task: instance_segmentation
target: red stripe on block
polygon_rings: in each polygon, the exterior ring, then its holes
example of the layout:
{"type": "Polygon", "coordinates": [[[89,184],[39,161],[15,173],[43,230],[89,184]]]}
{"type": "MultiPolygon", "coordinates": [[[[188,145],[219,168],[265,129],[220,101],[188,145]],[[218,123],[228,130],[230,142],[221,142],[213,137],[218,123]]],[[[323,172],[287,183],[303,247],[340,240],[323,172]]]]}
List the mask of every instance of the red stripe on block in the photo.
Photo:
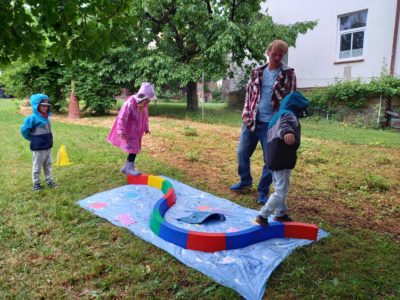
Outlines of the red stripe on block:
{"type": "Polygon", "coordinates": [[[314,224],[309,224],[297,222],[284,222],[284,237],[289,238],[295,238],[302,239],[315,240],[317,239],[318,231],[318,226],[314,224]]]}
{"type": "Polygon", "coordinates": [[[168,188],[168,192],[164,195],[164,197],[167,201],[168,205],[168,209],[169,208],[174,205],[176,201],[176,197],[174,189],[170,188],[169,190],[168,188]]]}
{"type": "Polygon", "coordinates": [[[148,175],[143,175],[135,176],[127,175],[127,182],[130,184],[136,184],[147,185],[148,183],[148,175]]]}
{"type": "Polygon", "coordinates": [[[189,231],[187,243],[187,249],[202,251],[207,252],[211,252],[223,250],[226,250],[226,235],[223,233],[213,233],[201,232],[189,231]]]}

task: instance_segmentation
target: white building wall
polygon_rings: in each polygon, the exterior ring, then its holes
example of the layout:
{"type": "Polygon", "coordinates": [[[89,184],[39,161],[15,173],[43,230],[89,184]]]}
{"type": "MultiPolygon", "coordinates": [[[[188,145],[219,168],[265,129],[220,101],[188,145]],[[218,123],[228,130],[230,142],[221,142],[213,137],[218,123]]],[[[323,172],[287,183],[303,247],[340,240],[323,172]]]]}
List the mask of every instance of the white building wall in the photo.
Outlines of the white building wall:
{"type": "MultiPolygon", "coordinates": [[[[390,66],[396,8],[396,0],[288,0],[269,0],[261,6],[262,11],[268,10],[268,14],[272,16],[274,22],[287,25],[295,22],[317,20],[318,24],[315,28],[304,35],[299,35],[295,48],[291,47],[289,51],[288,64],[295,68],[298,79],[298,87],[306,87],[325,86],[336,79],[344,78],[345,70],[353,78],[361,77],[367,80],[372,77],[380,75],[383,68],[389,70],[390,66]],[[358,11],[368,9],[367,22],[364,40],[364,50],[363,61],[338,63],[337,57],[338,45],[338,16],[349,13],[358,11]]],[[[400,54],[397,59],[395,71],[399,75],[400,65],[400,54]]],[[[400,52],[400,39],[399,41],[398,52],[400,52]]]]}

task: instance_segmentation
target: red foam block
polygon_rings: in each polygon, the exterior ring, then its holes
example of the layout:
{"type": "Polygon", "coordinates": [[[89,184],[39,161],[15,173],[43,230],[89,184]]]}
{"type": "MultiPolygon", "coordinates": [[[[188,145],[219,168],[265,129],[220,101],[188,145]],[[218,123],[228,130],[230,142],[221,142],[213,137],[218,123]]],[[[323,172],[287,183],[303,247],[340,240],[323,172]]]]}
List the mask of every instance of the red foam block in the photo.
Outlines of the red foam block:
{"type": "Polygon", "coordinates": [[[169,191],[164,195],[164,198],[167,200],[168,206],[169,209],[172,205],[174,205],[176,201],[176,197],[174,189],[171,188],[167,190],[169,191]]]}
{"type": "Polygon", "coordinates": [[[224,233],[213,233],[201,232],[189,231],[187,243],[187,249],[202,251],[207,252],[211,252],[223,250],[226,250],[226,237],[224,233]]]}
{"type": "Polygon", "coordinates": [[[284,237],[289,238],[295,238],[302,239],[315,240],[317,239],[318,231],[318,226],[314,224],[309,224],[297,222],[284,222],[284,237]]]}
{"type": "Polygon", "coordinates": [[[143,175],[135,176],[127,175],[127,182],[130,184],[138,184],[147,185],[148,183],[148,175],[143,175]]]}

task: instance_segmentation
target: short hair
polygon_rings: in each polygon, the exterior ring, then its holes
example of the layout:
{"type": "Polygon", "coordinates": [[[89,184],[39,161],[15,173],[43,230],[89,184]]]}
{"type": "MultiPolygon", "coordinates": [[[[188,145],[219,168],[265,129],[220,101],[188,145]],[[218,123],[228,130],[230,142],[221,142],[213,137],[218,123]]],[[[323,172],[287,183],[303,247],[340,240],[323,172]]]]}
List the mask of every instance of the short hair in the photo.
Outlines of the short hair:
{"type": "Polygon", "coordinates": [[[288,45],[285,41],[277,39],[277,40],[272,41],[269,45],[267,49],[267,53],[273,49],[279,50],[283,52],[283,54],[286,54],[288,50],[288,45]]]}

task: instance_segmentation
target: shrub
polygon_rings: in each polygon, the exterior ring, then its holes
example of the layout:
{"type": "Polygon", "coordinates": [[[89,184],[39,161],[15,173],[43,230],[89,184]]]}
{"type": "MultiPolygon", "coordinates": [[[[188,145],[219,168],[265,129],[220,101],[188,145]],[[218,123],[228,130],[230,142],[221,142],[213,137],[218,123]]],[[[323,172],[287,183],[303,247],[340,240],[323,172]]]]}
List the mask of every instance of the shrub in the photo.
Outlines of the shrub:
{"type": "Polygon", "coordinates": [[[84,102],[83,111],[89,111],[96,114],[101,115],[108,113],[113,107],[116,102],[114,95],[120,93],[119,85],[115,83],[108,72],[103,72],[102,62],[97,63],[93,63],[85,61],[77,61],[70,69],[69,67],[65,77],[66,89],[69,94],[71,88],[70,85],[66,85],[73,79],[75,83],[75,93],[78,97],[79,100],[84,102]]]}
{"type": "Polygon", "coordinates": [[[331,115],[335,114],[340,109],[347,108],[358,111],[362,108],[366,107],[367,103],[372,99],[381,96],[386,99],[400,96],[400,78],[389,76],[382,76],[374,79],[367,83],[364,82],[359,79],[350,81],[351,80],[341,80],[325,88],[317,89],[305,93],[306,95],[311,101],[309,108],[310,113],[318,115],[320,114],[331,115]]]}
{"type": "Polygon", "coordinates": [[[1,74],[0,81],[5,86],[8,93],[20,98],[24,98],[36,93],[41,93],[49,95],[53,111],[59,111],[66,103],[63,78],[64,76],[64,67],[54,60],[49,60],[44,63],[40,64],[33,62],[23,63],[20,61],[13,63],[1,74]]]}

